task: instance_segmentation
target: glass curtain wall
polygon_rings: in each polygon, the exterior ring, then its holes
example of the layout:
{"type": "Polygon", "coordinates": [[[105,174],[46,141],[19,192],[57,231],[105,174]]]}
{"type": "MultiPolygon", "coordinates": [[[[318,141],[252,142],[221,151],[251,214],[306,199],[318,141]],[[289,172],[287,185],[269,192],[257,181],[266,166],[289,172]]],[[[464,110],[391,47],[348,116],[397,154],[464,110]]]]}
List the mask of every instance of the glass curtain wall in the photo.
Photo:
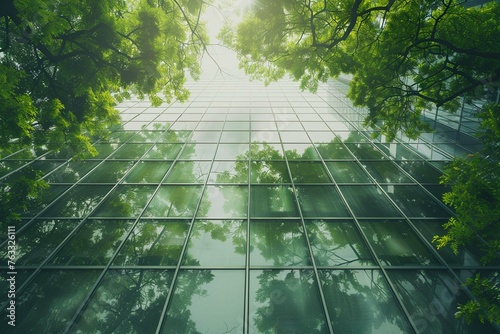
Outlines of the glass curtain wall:
{"type": "MultiPolygon", "coordinates": [[[[35,209],[25,213],[16,228],[16,328],[7,325],[8,305],[3,301],[0,333],[342,333],[494,333],[496,328],[476,323],[469,326],[454,317],[458,303],[464,303],[468,296],[460,283],[479,272],[486,276],[499,267],[482,267],[473,248],[454,255],[448,248],[437,252],[430,242],[453,213],[438,200],[447,189],[438,183],[444,163],[452,157],[438,145],[374,140],[356,125],[357,112],[345,98],[341,82],[320,87],[318,94],[301,92],[293,82],[284,81],[268,86],[243,80],[203,80],[189,85],[192,94],[188,102],[151,107],[149,102],[133,99],[118,105],[124,122],[106,139],[94,143],[100,155],[83,161],[72,161],[70,152],[59,153],[22,151],[1,158],[1,181],[22,176],[26,169],[42,170],[50,186],[35,209]]],[[[9,290],[6,241],[0,247],[2,262],[2,296],[9,290]]],[[[1,237],[6,240],[7,227],[2,222],[1,237]]]]}

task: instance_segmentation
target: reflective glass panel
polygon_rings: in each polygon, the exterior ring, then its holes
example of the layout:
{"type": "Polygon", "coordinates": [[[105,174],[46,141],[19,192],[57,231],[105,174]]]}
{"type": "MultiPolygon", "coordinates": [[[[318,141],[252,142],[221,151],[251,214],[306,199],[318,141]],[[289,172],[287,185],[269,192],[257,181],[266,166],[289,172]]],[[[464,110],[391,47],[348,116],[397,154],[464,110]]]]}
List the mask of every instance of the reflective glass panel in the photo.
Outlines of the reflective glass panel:
{"type": "Polygon", "coordinates": [[[482,325],[476,320],[470,325],[465,324],[463,318],[458,320],[455,316],[458,304],[465,304],[469,299],[456,281],[447,272],[439,270],[392,270],[387,272],[394,285],[399,296],[408,310],[417,330],[422,333],[437,334],[458,334],[495,333],[496,331],[489,325],[482,325]]]}
{"type": "Polygon", "coordinates": [[[94,210],[95,208],[111,188],[111,186],[76,186],[60,198],[44,212],[43,212],[41,216],[48,217],[84,217],[94,210]]]}
{"type": "Polygon", "coordinates": [[[356,162],[346,161],[338,161],[333,162],[326,162],[326,164],[335,181],[338,183],[371,183],[371,181],[366,173],[356,162]]]}
{"type": "Polygon", "coordinates": [[[251,183],[291,183],[287,167],[285,162],[279,161],[270,160],[268,161],[251,161],[251,183]]]}
{"type": "Polygon", "coordinates": [[[150,217],[190,217],[194,214],[200,196],[202,192],[202,187],[198,186],[161,186],[145,211],[143,216],[150,217]]]}
{"type": "Polygon", "coordinates": [[[79,180],[89,172],[93,168],[98,164],[98,161],[87,160],[85,161],[70,162],[60,168],[55,172],[48,176],[47,181],[53,183],[73,183],[79,180]]]}
{"type": "Polygon", "coordinates": [[[248,186],[207,186],[202,199],[199,209],[197,213],[197,217],[229,218],[247,217],[248,199],[248,186]]]}
{"type": "Polygon", "coordinates": [[[354,334],[365,333],[411,333],[412,330],[407,319],[398,305],[395,297],[391,291],[386,280],[379,270],[319,270],[320,278],[333,327],[335,333],[350,333],[354,334]]]}
{"type": "Polygon", "coordinates": [[[430,250],[405,221],[396,220],[382,221],[362,221],[359,222],[366,234],[368,240],[371,244],[376,254],[384,265],[440,265],[440,263],[430,250]]]}
{"type": "Polygon", "coordinates": [[[331,183],[326,171],[321,162],[289,162],[289,166],[294,183],[331,183]]]}
{"type": "Polygon", "coordinates": [[[180,156],[181,159],[196,160],[209,160],[213,159],[215,153],[217,148],[217,144],[202,144],[195,143],[191,144],[186,144],[186,145],[180,156]]]}
{"type": "Polygon", "coordinates": [[[226,183],[248,183],[248,160],[226,161],[220,161],[218,160],[213,163],[210,175],[209,182],[226,183]]]}
{"type": "Polygon", "coordinates": [[[323,220],[307,220],[306,226],[311,246],[317,266],[342,266],[375,265],[367,246],[363,240],[353,221],[323,220]]]}
{"type": "Polygon", "coordinates": [[[250,217],[293,217],[299,215],[295,197],[293,193],[293,188],[289,186],[251,186],[251,198],[250,217]]]}
{"type": "Polygon", "coordinates": [[[173,334],[184,333],[243,333],[243,327],[244,270],[204,270],[184,270],[180,272],[176,283],[173,297],[168,309],[166,317],[163,324],[162,333],[169,333],[173,334]]]}
{"type": "Polygon", "coordinates": [[[310,259],[308,248],[303,229],[299,220],[280,220],[264,221],[256,220],[250,222],[250,266],[308,266],[312,265],[310,259]]]}
{"type": "Polygon", "coordinates": [[[92,216],[105,217],[135,217],[140,214],[156,188],[155,186],[119,185],[109,194],[103,202],[92,214],[92,216]]]}
{"type": "Polygon", "coordinates": [[[123,144],[119,149],[115,151],[111,157],[111,158],[116,159],[137,159],[143,156],[152,146],[151,144],[123,144]]]}
{"type": "Polygon", "coordinates": [[[211,162],[203,161],[177,161],[172,168],[172,169],[166,178],[164,183],[196,183],[201,184],[205,183],[207,177],[211,166],[211,162]]]}
{"type": "Polygon", "coordinates": [[[311,144],[283,144],[286,156],[290,160],[320,160],[319,156],[314,148],[311,144]]]}
{"type": "Polygon", "coordinates": [[[314,278],[313,270],[250,270],[250,298],[249,313],[250,325],[249,332],[254,333],[299,333],[318,334],[328,333],[324,312],[321,305],[317,283],[314,278]]]}
{"type": "Polygon", "coordinates": [[[407,216],[414,217],[447,217],[451,215],[443,206],[426,193],[418,186],[390,186],[383,186],[384,189],[388,194],[407,216]]]}
{"type": "Polygon", "coordinates": [[[353,159],[353,157],[348,151],[343,144],[339,143],[332,142],[330,143],[316,145],[317,148],[321,155],[323,159],[353,159]]]}
{"type": "Polygon", "coordinates": [[[171,165],[171,162],[147,161],[139,161],[125,179],[125,182],[130,183],[159,183],[168,170],[171,165]]]}
{"type": "Polygon", "coordinates": [[[300,204],[304,217],[345,217],[350,215],[338,192],[334,186],[297,186],[298,200],[300,204]]]}
{"type": "Polygon", "coordinates": [[[189,226],[189,221],[140,221],[130,235],[126,242],[113,262],[113,265],[151,265],[174,266],[178,263],[185,240],[189,226]]]}
{"type": "Polygon", "coordinates": [[[154,333],[157,327],[161,312],[167,296],[174,271],[146,270],[110,270],[105,275],[89,303],[73,329],[73,333],[154,333]]]}
{"type": "Polygon", "coordinates": [[[370,217],[393,216],[399,217],[401,215],[385,196],[381,190],[375,186],[339,186],[340,190],[344,196],[355,216],[370,217]]]}
{"type": "Polygon", "coordinates": [[[385,159],[384,155],[371,144],[365,143],[350,144],[348,143],[349,144],[345,144],[350,151],[359,159],[385,159]]]}
{"type": "Polygon", "coordinates": [[[402,171],[391,161],[363,161],[362,164],[376,181],[380,183],[401,183],[412,182],[410,178],[402,171]]]}
{"type": "MultiPolygon", "coordinates": [[[[63,333],[68,324],[76,312],[80,304],[84,299],[100,274],[100,270],[44,270],[38,274],[26,290],[23,291],[16,296],[16,320],[15,333],[31,333],[43,331],[45,333],[63,333]]],[[[4,321],[0,321],[0,331],[3,333],[13,333],[12,326],[8,325],[5,312],[2,312],[2,317],[4,321]]]]}
{"type": "Polygon", "coordinates": [[[102,163],[90,173],[81,181],[84,183],[114,183],[120,180],[128,171],[132,167],[134,163],[133,161],[106,161],[102,163]]]}
{"type": "Polygon", "coordinates": [[[182,144],[157,144],[153,146],[151,150],[150,150],[145,154],[144,159],[160,159],[158,160],[172,159],[172,160],[176,158],[182,147],[182,144]]]}
{"type": "Polygon", "coordinates": [[[50,262],[51,264],[62,265],[106,265],[114,254],[121,242],[124,240],[133,221],[119,220],[87,220],[83,225],[57,253],[50,262]]]}
{"type": "Polygon", "coordinates": [[[409,174],[418,181],[424,183],[439,183],[442,173],[431,165],[424,161],[401,161],[397,163],[409,174]]]}
{"type": "Polygon", "coordinates": [[[246,244],[246,220],[195,220],[193,228],[187,248],[186,258],[182,261],[184,266],[214,266],[218,267],[237,266],[245,266],[246,244]]]}

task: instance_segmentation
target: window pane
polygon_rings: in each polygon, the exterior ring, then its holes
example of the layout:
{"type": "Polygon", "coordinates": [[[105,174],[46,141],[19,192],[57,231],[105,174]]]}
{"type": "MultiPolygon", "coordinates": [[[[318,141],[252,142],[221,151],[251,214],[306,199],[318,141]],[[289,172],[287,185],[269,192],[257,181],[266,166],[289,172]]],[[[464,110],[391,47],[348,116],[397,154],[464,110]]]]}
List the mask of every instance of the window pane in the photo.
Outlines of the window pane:
{"type": "Polygon", "coordinates": [[[143,186],[121,185],[112,191],[98,208],[92,214],[92,216],[107,217],[137,217],[141,213],[149,199],[155,190],[155,186],[143,186]]]}
{"type": "Polygon", "coordinates": [[[166,179],[165,179],[164,183],[205,183],[207,177],[210,169],[211,162],[203,161],[179,161],[175,163],[166,179]]]}
{"type": "Polygon", "coordinates": [[[377,182],[384,183],[399,183],[412,182],[410,178],[403,173],[393,162],[389,161],[363,161],[362,163],[371,175],[377,182]]]}
{"type": "Polygon", "coordinates": [[[114,254],[121,242],[124,240],[133,221],[119,220],[88,220],[83,225],[71,238],[62,249],[61,248],[49,263],[59,265],[106,265],[114,254]]]}
{"type": "Polygon", "coordinates": [[[451,214],[434,199],[423,191],[419,186],[405,186],[401,185],[399,186],[384,186],[383,188],[407,216],[414,217],[449,217],[451,214]]]}
{"type": "Polygon", "coordinates": [[[58,200],[41,215],[45,217],[84,217],[94,210],[95,208],[106,194],[111,188],[111,186],[76,186],[58,200]]]}
{"type": "MultiPolygon", "coordinates": [[[[94,270],[46,270],[39,273],[27,288],[18,295],[16,295],[16,320],[15,333],[29,333],[42,331],[45,333],[62,333],[76,312],[79,306],[100,274],[100,271],[94,270]]],[[[1,313],[4,320],[0,322],[0,331],[3,333],[12,333],[12,326],[8,325],[5,313],[1,313]]]]}
{"type": "Polygon", "coordinates": [[[359,217],[374,217],[393,216],[398,217],[401,215],[385,196],[381,190],[375,186],[339,186],[340,190],[344,196],[348,204],[355,215],[359,217]]]}
{"type": "Polygon", "coordinates": [[[250,270],[250,302],[249,309],[250,333],[301,333],[316,334],[329,332],[327,326],[323,309],[321,305],[317,283],[314,279],[313,270],[250,270]]]}
{"type": "Polygon", "coordinates": [[[283,144],[286,156],[290,160],[320,160],[319,156],[314,148],[311,144],[283,144]]]}
{"type": "Polygon", "coordinates": [[[251,161],[251,183],[291,183],[287,167],[285,162],[279,161],[270,160],[268,161],[251,161]]]}
{"type": "Polygon", "coordinates": [[[469,299],[457,283],[447,272],[439,270],[392,270],[387,272],[396,287],[396,291],[407,308],[418,331],[422,333],[437,334],[495,333],[497,331],[489,325],[481,325],[477,320],[470,325],[465,324],[463,318],[458,320],[455,316],[458,304],[465,304],[469,299]]]}
{"type": "Polygon", "coordinates": [[[288,186],[251,186],[251,204],[250,213],[251,217],[295,217],[299,215],[297,206],[293,192],[293,188],[288,186]]]}
{"type": "Polygon", "coordinates": [[[304,217],[343,217],[350,216],[340,196],[334,186],[297,186],[298,198],[304,217]]]}
{"type": "Polygon", "coordinates": [[[47,181],[53,183],[73,183],[79,180],[84,176],[93,168],[97,165],[98,161],[85,160],[85,161],[71,162],[65,165],[47,178],[47,181]]]}
{"type": "Polygon", "coordinates": [[[226,183],[248,183],[248,160],[238,160],[236,161],[214,161],[211,171],[210,175],[209,182],[226,183]]]}
{"type": "Polygon", "coordinates": [[[197,213],[197,217],[229,218],[247,217],[248,197],[248,186],[207,186],[199,209],[197,213]]]}
{"type": "Polygon", "coordinates": [[[321,266],[375,265],[367,246],[352,221],[320,220],[305,221],[313,253],[316,261],[316,265],[321,266]]]}
{"type": "Polygon", "coordinates": [[[325,159],[353,159],[353,157],[348,151],[343,144],[339,143],[330,143],[317,145],[317,148],[324,160],[325,159]]]}
{"type": "Polygon", "coordinates": [[[113,159],[137,159],[143,156],[152,146],[151,144],[124,144],[110,157],[113,159]]]}
{"type": "Polygon", "coordinates": [[[144,157],[144,159],[155,159],[164,160],[175,159],[177,156],[182,147],[182,144],[157,144],[152,147],[152,148],[144,157]]]}
{"type": "Polygon", "coordinates": [[[168,170],[171,165],[171,162],[140,161],[127,176],[125,179],[125,182],[130,183],[159,183],[162,179],[168,170]]]}
{"type": "Polygon", "coordinates": [[[188,245],[186,257],[183,262],[183,265],[190,266],[215,266],[219,267],[228,266],[244,266],[246,253],[246,221],[242,220],[196,220],[194,224],[188,245]]]}
{"type": "Polygon", "coordinates": [[[272,221],[252,221],[250,224],[250,264],[253,266],[308,266],[312,265],[311,263],[308,249],[302,226],[298,220],[274,220],[272,221]]]}
{"type": "Polygon", "coordinates": [[[401,161],[397,163],[407,172],[414,178],[418,181],[424,183],[439,183],[442,173],[432,166],[424,161],[401,161]]]}
{"type": "Polygon", "coordinates": [[[182,152],[180,156],[181,159],[196,160],[212,160],[214,156],[215,152],[217,148],[217,144],[186,144],[186,146],[182,152]]]}
{"type": "Polygon", "coordinates": [[[385,159],[384,155],[371,144],[367,143],[349,144],[349,143],[344,145],[359,159],[385,159]]]}
{"type": "Polygon", "coordinates": [[[368,239],[374,249],[376,254],[383,264],[388,265],[439,265],[440,263],[437,259],[423,242],[405,221],[393,220],[395,221],[360,221],[361,226],[365,232],[368,239]]]}
{"type": "Polygon", "coordinates": [[[326,164],[335,181],[338,183],[371,183],[371,181],[366,173],[356,162],[346,161],[339,162],[326,162],[326,164]]]}
{"type": "Polygon", "coordinates": [[[186,270],[181,271],[177,280],[173,297],[163,325],[162,333],[243,333],[243,327],[244,270],[186,270]]]}
{"type": "Polygon", "coordinates": [[[202,187],[198,186],[161,186],[145,211],[143,216],[150,217],[190,217],[194,215],[198,201],[202,191],[202,187]]]}
{"type": "Polygon", "coordinates": [[[177,265],[185,240],[189,226],[189,221],[148,221],[146,222],[139,222],[131,234],[113,262],[113,265],[156,265],[173,266],[177,265]]]}
{"type": "Polygon", "coordinates": [[[114,183],[120,180],[135,163],[132,161],[106,161],[101,164],[89,174],[81,181],[84,183],[114,183]]]}
{"type": "Polygon", "coordinates": [[[320,162],[290,162],[289,165],[291,172],[292,178],[295,183],[331,183],[331,182],[322,163],[320,162]]]}
{"type": "Polygon", "coordinates": [[[140,270],[110,270],[105,275],[94,295],[73,329],[77,333],[154,333],[157,327],[161,312],[167,296],[174,271],[140,270]]]}
{"type": "Polygon", "coordinates": [[[377,270],[319,270],[320,278],[333,327],[335,333],[411,333],[412,331],[408,321],[401,310],[383,275],[377,270]]]}

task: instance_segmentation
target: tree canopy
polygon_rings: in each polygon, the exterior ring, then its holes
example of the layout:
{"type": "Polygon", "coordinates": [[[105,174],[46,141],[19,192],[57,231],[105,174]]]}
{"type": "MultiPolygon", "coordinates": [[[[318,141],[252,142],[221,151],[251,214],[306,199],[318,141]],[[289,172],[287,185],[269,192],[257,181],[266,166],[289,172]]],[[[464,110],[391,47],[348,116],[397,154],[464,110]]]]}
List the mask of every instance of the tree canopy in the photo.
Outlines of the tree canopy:
{"type": "Polygon", "coordinates": [[[429,127],[420,119],[422,111],[434,105],[448,111],[456,111],[460,105],[458,99],[464,95],[472,97],[494,87],[500,78],[500,5],[493,1],[481,7],[465,8],[462,1],[452,0],[401,1],[397,0],[348,0],[339,2],[314,0],[306,1],[291,1],[283,0],[271,1],[257,0],[236,27],[226,26],[221,35],[225,43],[238,51],[241,65],[248,74],[269,81],[279,79],[287,73],[300,82],[302,88],[314,91],[320,82],[343,73],[353,75],[348,96],[357,106],[366,106],[370,112],[365,122],[372,126],[376,124],[391,140],[401,128],[412,138],[429,127]]]}
{"type": "Polygon", "coordinates": [[[188,92],[183,86],[188,72],[195,77],[199,74],[199,58],[205,47],[205,31],[200,19],[203,1],[191,0],[153,1],[149,0],[125,1],[121,0],[47,1],[7,0],[0,9],[0,97],[0,144],[2,148],[13,142],[23,145],[43,145],[50,149],[58,149],[65,145],[70,145],[76,154],[85,153],[96,154],[90,143],[89,136],[98,135],[107,127],[118,122],[118,114],[114,107],[116,101],[129,96],[131,90],[141,96],[148,96],[154,105],[159,105],[163,99],[170,100],[174,97],[181,100],[187,98],[188,92]]]}

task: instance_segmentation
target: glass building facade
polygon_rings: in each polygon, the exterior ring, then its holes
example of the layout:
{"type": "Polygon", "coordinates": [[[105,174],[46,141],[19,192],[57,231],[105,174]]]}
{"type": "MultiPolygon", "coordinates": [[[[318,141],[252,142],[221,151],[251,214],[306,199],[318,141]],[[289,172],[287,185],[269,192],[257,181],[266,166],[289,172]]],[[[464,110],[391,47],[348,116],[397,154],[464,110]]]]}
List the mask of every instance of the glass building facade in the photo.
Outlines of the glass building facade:
{"type": "MultiPolygon", "coordinates": [[[[430,241],[452,213],[439,199],[447,189],[438,183],[443,167],[458,147],[448,138],[411,140],[403,137],[390,143],[372,137],[358,125],[363,116],[345,97],[346,86],[338,81],[320,87],[317,94],[301,92],[293,82],[281,81],[270,86],[234,79],[200,80],[187,85],[192,94],[188,102],[151,107],[150,102],[133,99],[118,105],[123,121],[107,139],[94,143],[100,155],[83,161],[72,161],[70,153],[32,152],[22,151],[1,158],[1,182],[18,177],[27,169],[41,170],[50,186],[36,208],[25,213],[16,228],[16,327],[7,325],[8,305],[2,297],[1,333],[435,333],[496,333],[495,327],[476,323],[469,326],[454,317],[458,304],[467,301],[467,291],[460,285],[480,271],[484,276],[492,275],[498,267],[482,267],[474,248],[455,255],[448,248],[437,251],[430,241]]],[[[2,222],[2,296],[9,291],[7,259],[7,227],[2,222]]]]}

